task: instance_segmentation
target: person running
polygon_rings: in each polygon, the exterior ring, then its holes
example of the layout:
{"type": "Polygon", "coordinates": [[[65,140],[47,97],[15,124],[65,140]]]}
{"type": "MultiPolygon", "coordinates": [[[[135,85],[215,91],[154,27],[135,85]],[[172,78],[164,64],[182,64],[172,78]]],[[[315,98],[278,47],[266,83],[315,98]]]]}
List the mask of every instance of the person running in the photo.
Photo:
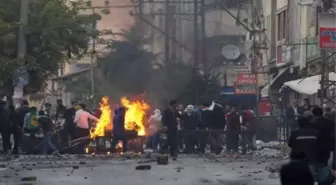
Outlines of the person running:
{"type": "Polygon", "coordinates": [[[42,129],[43,133],[42,150],[42,154],[46,154],[50,151],[55,154],[59,154],[59,152],[58,150],[52,142],[53,132],[53,128],[54,126],[52,120],[47,116],[46,116],[44,111],[39,111],[39,115],[37,121],[38,119],[39,124],[42,129]]]}

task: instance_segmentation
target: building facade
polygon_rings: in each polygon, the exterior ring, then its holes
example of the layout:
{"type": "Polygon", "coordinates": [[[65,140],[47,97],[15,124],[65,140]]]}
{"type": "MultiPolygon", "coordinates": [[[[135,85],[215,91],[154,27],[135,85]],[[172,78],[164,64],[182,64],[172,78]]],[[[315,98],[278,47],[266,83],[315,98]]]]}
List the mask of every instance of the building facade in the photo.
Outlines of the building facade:
{"type": "MultiPolygon", "coordinates": [[[[269,56],[267,62],[266,62],[269,73],[269,82],[263,89],[261,93],[261,97],[275,98],[279,98],[281,88],[285,82],[297,79],[303,79],[307,77],[321,74],[321,68],[322,70],[320,50],[318,46],[318,14],[323,6],[328,12],[333,12],[336,6],[335,1],[333,0],[263,0],[263,7],[264,21],[266,30],[266,36],[268,37],[270,50],[266,53],[263,54],[269,56]]],[[[290,90],[287,95],[288,100],[303,98],[310,98],[313,103],[318,102],[317,95],[311,96],[304,95],[290,90]]]]}

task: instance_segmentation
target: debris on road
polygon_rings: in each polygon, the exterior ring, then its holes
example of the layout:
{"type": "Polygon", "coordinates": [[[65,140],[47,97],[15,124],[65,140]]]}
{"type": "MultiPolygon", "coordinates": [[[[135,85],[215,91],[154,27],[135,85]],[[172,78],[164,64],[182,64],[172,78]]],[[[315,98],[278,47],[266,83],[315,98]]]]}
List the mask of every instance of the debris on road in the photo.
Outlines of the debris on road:
{"type": "Polygon", "coordinates": [[[151,170],[151,165],[138,165],[138,167],[137,165],[135,169],[138,170],[151,170]]]}
{"type": "Polygon", "coordinates": [[[37,177],[24,177],[20,180],[23,181],[37,181],[37,177]]]}

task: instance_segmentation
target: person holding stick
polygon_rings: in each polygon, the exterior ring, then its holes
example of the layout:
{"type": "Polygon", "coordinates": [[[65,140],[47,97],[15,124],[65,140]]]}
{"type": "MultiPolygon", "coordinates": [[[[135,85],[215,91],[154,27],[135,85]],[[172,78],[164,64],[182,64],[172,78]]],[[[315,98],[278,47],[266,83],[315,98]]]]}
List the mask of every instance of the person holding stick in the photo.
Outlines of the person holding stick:
{"type": "MultiPolygon", "coordinates": [[[[76,128],[75,135],[76,139],[81,138],[87,136],[89,136],[90,133],[89,120],[92,120],[96,122],[98,121],[98,118],[97,118],[88,112],[83,109],[85,109],[85,105],[83,104],[76,106],[76,110],[77,110],[75,115],[74,122],[75,123],[77,127],[76,128]]],[[[77,145],[78,147],[78,152],[81,154],[85,154],[85,148],[88,143],[83,141],[77,145]]]]}

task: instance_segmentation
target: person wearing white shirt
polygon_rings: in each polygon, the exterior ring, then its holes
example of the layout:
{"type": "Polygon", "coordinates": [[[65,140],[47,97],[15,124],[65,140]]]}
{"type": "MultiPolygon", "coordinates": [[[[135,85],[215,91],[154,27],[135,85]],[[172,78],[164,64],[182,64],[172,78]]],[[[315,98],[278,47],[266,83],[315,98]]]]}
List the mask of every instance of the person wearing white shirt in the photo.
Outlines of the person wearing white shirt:
{"type": "MultiPolygon", "coordinates": [[[[89,120],[92,120],[96,122],[98,121],[98,118],[97,118],[88,112],[84,110],[85,106],[86,105],[79,105],[77,106],[76,107],[76,111],[77,110],[75,114],[74,122],[76,126],[76,130],[75,133],[76,139],[84,137],[89,136],[90,132],[89,120]]],[[[83,142],[78,145],[78,152],[83,153],[85,153],[85,148],[87,144],[86,142],[83,142]]]]}

